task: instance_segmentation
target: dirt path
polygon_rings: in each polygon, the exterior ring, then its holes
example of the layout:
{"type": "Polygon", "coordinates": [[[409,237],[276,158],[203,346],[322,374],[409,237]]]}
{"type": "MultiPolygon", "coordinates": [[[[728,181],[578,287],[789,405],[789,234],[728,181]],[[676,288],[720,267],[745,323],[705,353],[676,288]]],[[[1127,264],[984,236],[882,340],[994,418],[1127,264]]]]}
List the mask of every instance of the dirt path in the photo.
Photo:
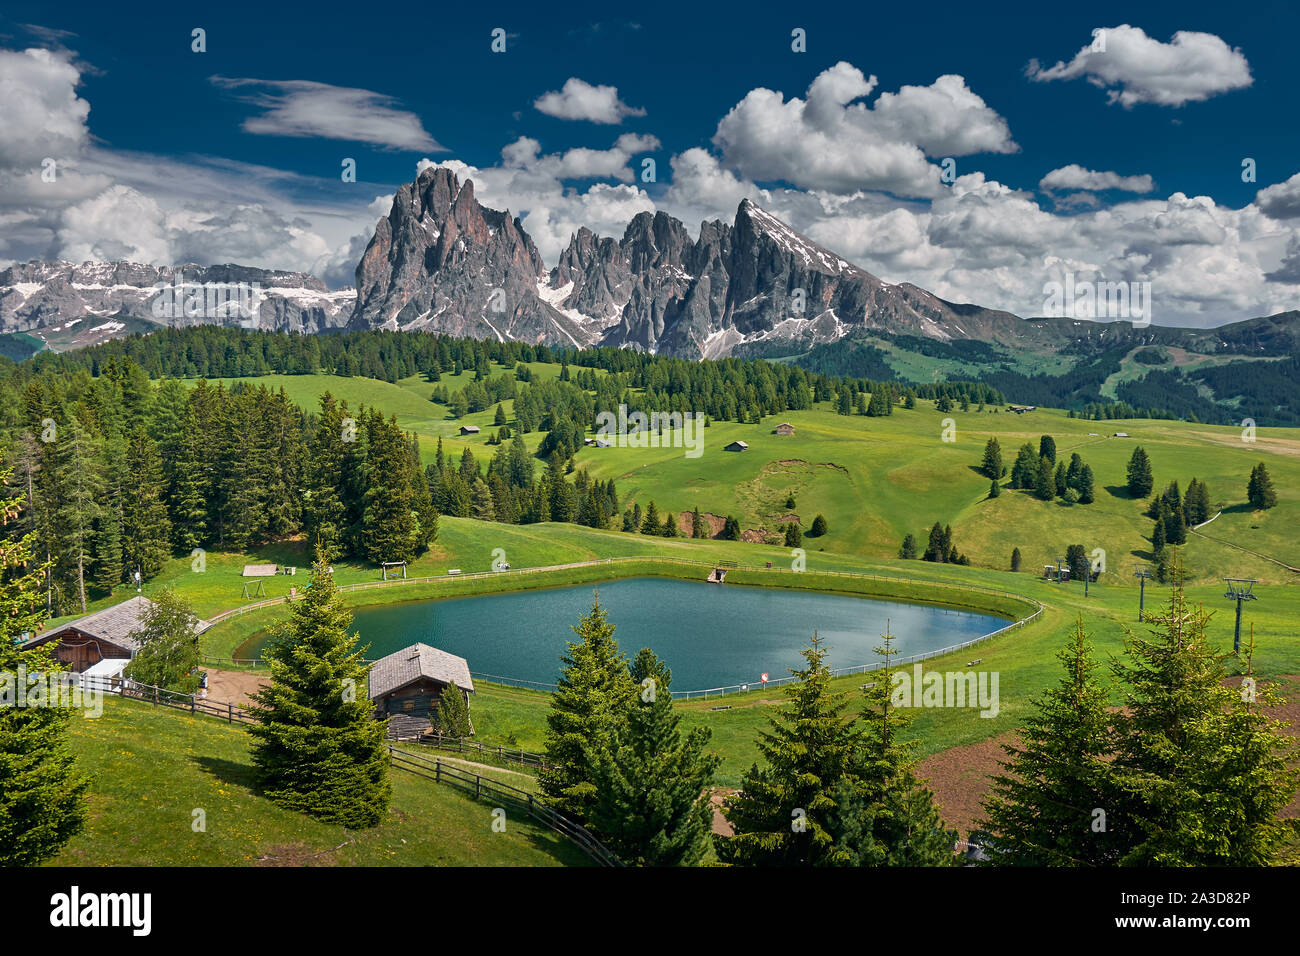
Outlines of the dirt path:
{"type": "Polygon", "coordinates": [[[232,703],[240,707],[248,707],[250,703],[250,696],[269,683],[269,677],[264,673],[222,670],[210,667],[204,667],[209,679],[206,699],[210,702],[223,704],[232,703]]]}

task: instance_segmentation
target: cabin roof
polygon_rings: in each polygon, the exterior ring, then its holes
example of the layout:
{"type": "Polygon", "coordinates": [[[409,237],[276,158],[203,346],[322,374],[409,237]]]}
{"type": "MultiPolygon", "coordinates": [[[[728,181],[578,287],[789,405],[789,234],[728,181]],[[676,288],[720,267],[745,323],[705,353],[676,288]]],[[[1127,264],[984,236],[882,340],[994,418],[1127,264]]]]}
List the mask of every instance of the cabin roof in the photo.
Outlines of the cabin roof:
{"type": "Polygon", "coordinates": [[[427,678],[446,685],[454,681],[462,690],[473,692],[474,687],[466,659],[422,643],[417,643],[379,659],[372,666],[369,677],[369,695],[372,700],[402,688],[422,678],[427,678]]]}
{"type": "Polygon", "coordinates": [[[73,630],[108,642],[131,652],[139,651],[140,643],[135,635],[141,628],[145,614],[155,603],[143,596],[137,596],[121,603],[83,617],[65,623],[32,639],[26,646],[31,646],[59,638],[73,630]]]}

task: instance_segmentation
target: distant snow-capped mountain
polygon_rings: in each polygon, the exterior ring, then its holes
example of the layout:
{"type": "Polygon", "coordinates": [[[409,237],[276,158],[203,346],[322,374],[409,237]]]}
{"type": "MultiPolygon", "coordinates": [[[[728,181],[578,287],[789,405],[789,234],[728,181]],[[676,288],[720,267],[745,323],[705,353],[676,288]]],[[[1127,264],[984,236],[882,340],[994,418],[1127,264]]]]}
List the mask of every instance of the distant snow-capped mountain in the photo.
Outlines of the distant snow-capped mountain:
{"type": "Polygon", "coordinates": [[[58,347],[78,347],[149,327],[214,324],[281,331],[318,332],[345,325],[356,296],[352,289],[331,291],[321,280],[307,274],[259,269],[236,265],[160,267],[129,262],[96,262],[34,261],[0,270],[0,332],[25,332],[58,347]]]}

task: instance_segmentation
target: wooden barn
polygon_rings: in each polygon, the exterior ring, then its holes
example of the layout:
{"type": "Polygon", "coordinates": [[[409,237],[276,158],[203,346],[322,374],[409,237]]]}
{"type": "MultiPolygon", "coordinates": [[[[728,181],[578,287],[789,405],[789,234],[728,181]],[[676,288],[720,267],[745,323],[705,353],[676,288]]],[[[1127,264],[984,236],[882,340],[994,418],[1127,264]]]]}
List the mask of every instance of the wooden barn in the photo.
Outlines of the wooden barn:
{"type": "Polygon", "coordinates": [[[464,425],[460,427],[459,431],[461,435],[476,435],[480,433],[480,429],[479,426],[471,425],[464,425]]]}
{"type": "Polygon", "coordinates": [[[411,718],[429,724],[436,715],[442,692],[453,680],[466,696],[474,692],[472,679],[465,659],[422,643],[417,643],[380,659],[372,666],[369,677],[369,694],[378,718],[397,717],[411,718]]]}
{"type": "Polygon", "coordinates": [[[155,605],[144,596],[137,596],[119,604],[66,623],[31,638],[21,645],[25,649],[55,644],[54,656],[74,672],[81,672],[105,659],[130,660],[141,646],[135,636],[141,627],[146,612],[155,605]]]}
{"type": "Polygon", "coordinates": [[[795,427],[790,423],[784,422],[777,425],[774,431],[777,436],[793,436],[795,433],[795,427]]]}
{"type": "Polygon", "coordinates": [[[741,452],[748,450],[749,446],[746,442],[739,440],[730,443],[724,447],[724,451],[741,452]]]}

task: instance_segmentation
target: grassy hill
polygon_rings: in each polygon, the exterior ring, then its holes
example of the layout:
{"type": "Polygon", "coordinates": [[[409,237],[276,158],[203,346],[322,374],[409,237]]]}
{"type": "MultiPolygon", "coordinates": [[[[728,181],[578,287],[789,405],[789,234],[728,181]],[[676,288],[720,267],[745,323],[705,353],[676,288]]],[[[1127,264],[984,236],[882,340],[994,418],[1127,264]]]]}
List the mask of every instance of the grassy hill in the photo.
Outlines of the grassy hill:
{"type": "MultiPolygon", "coordinates": [[[[1189,580],[1206,580],[1227,575],[1286,581],[1295,576],[1251,551],[1300,568],[1300,541],[1289,531],[1300,518],[1300,429],[1260,428],[1254,442],[1244,442],[1239,428],[1158,420],[1086,421],[1049,408],[1018,415],[1001,410],[940,413],[925,400],[914,410],[897,408],[891,417],[839,416],[829,403],[780,416],[797,427],[794,437],[775,436],[775,416],[758,425],[716,421],[703,431],[704,453],[687,459],[680,448],[585,448],[575,462],[598,478],[615,478],[624,503],[634,500],[681,512],[698,506],[702,511],[739,516],[743,528],[772,531],[792,514],[806,531],[817,513],[825,515],[830,532],[822,539],[805,539],[805,548],[875,559],[892,558],[907,532],[922,539],[934,521],[952,525],[957,546],[979,567],[1006,568],[1012,548],[1019,547],[1028,571],[1057,559],[1071,543],[1105,550],[1110,572],[1126,577],[1150,560],[1150,520],[1144,516],[1146,502],[1130,500],[1125,489],[1125,467],[1135,445],[1141,444],[1152,457],[1157,491],[1174,479],[1184,488],[1193,476],[1209,484],[1212,509],[1225,512],[1205,531],[1240,548],[1197,537],[1183,551],[1189,580]],[[976,471],[987,438],[997,436],[1009,468],[1020,445],[1052,434],[1063,458],[1078,450],[1097,475],[1097,500],[1092,506],[1045,503],[1022,491],[987,499],[989,481],[976,471]],[[1279,493],[1278,507],[1256,513],[1244,501],[1250,468],[1265,460],[1279,493]],[[956,422],[956,441],[943,442],[943,421],[950,417],[956,422]],[[737,438],[750,444],[747,453],[727,453],[721,448],[737,438]],[[794,510],[783,508],[788,494],[797,498],[794,510]],[[1110,438],[1116,431],[1128,432],[1129,438],[1110,438]]],[[[415,377],[392,384],[359,378],[275,375],[245,380],[285,390],[301,406],[311,410],[327,389],[354,407],[364,402],[397,415],[403,427],[417,433],[429,461],[440,436],[449,455],[469,446],[483,462],[495,449],[487,444],[493,408],[456,421],[446,407],[429,401],[433,385],[415,377]],[[484,434],[466,439],[457,433],[461,423],[479,424],[484,434]]],[[[472,378],[468,372],[441,381],[453,392],[472,378]]],[[[534,365],[536,376],[558,375],[559,365],[534,365]]],[[[535,449],[542,435],[535,431],[524,438],[535,449]]]]}
{"type": "Polygon", "coordinates": [[[584,865],[589,859],[567,841],[521,815],[509,815],[505,833],[492,831],[492,805],[467,798],[450,787],[393,770],[394,800],[385,822],[371,830],[353,831],[277,807],[254,791],[247,732],[212,719],[154,707],[146,703],[108,698],[98,719],[74,715],[71,739],[79,770],[91,778],[88,827],[51,861],[52,865],[105,866],[379,865],[524,866],[584,865]],[[197,833],[192,825],[195,810],[203,810],[205,829],[197,833]]]}

